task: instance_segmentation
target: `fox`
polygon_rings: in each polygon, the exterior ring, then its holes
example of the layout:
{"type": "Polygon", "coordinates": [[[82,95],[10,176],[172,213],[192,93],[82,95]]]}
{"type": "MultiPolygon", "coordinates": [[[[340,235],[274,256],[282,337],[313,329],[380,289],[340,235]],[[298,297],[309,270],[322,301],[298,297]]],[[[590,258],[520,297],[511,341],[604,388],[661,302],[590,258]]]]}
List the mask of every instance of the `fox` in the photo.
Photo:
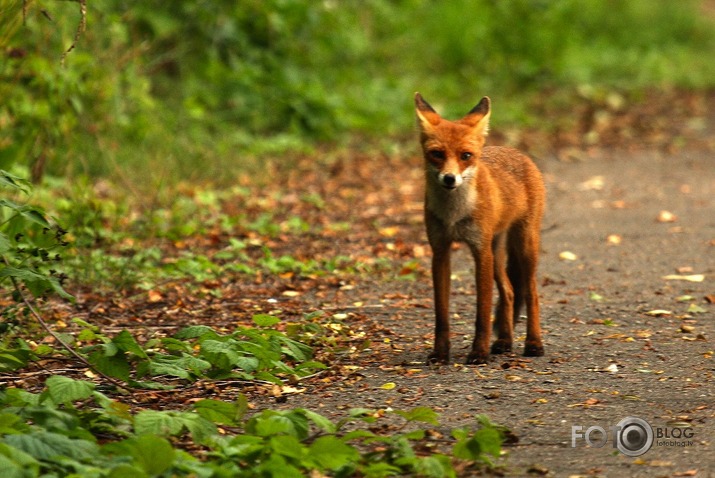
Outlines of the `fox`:
{"type": "Polygon", "coordinates": [[[526,336],[523,354],[531,357],[544,355],[539,312],[539,303],[536,274],[540,250],[540,231],[546,200],[546,190],[541,172],[528,156],[516,149],[508,147],[485,146],[491,112],[491,100],[486,96],[461,119],[454,121],[443,119],[418,92],[414,95],[420,144],[424,158],[426,186],[425,190],[424,217],[427,236],[432,252],[431,269],[434,298],[435,328],[434,348],[427,358],[427,364],[447,364],[450,358],[449,309],[452,245],[456,242],[466,243],[475,262],[476,300],[475,336],[466,360],[467,364],[487,364],[491,354],[509,353],[512,349],[515,323],[526,303],[526,336]],[[494,323],[497,338],[490,347],[492,297],[494,281],[499,294],[494,323]]]}

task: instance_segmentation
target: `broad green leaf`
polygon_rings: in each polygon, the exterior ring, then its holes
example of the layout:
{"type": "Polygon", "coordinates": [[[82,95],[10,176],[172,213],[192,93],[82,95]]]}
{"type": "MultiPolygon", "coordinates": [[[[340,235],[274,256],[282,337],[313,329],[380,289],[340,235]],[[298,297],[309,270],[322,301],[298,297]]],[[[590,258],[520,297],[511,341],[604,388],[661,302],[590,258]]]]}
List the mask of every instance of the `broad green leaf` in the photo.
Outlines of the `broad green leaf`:
{"type": "MultiPolygon", "coordinates": [[[[230,343],[214,340],[204,340],[201,344],[200,355],[213,365],[212,366],[220,370],[230,370],[234,368],[239,360],[244,357],[232,348],[230,343]]],[[[244,362],[244,365],[248,365],[248,362],[244,362]]]]}
{"type": "Polygon", "coordinates": [[[23,349],[4,349],[0,354],[0,371],[9,371],[24,367],[28,364],[30,357],[30,351],[23,349]]]}
{"type": "Polygon", "coordinates": [[[111,356],[107,356],[103,351],[95,351],[89,355],[89,362],[101,372],[110,376],[127,382],[130,378],[130,366],[123,354],[111,356]]]}
{"type": "Polygon", "coordinates": [[[334,436],[320,436],[309,448],[309,456],[320,468],[330,470],[337,470],[359,460],[361,456],[356,449],[345,443],[340,439],[334,436]]]}
{"type": "Polygon", "coordinates": [[[163,436],[172,436],[177,435],[184,429],[184,421],[175,415],[175,412],[169,412],[150,410],[143,410],[136,414],[134,421],[134,430],[137,435],[151,434],[163,436]]]}
{"type": "Polygon", "coordinates": [[[201,325],[197,325],[184,328],[178,331],[174,336],[174,338],[182,340],[196,338],[206,339],[210,338],[213,339],[217,339],[221,337],[214,329],[208,326],[201,325]]]}
{"type": "Polygon", "coordinates": [[[79,461],[89,461],[96,457],[99,451],[96,444],[85,440],[77,439],[73,439],[56,433],[40,430],[28,434],[12,435],[7,435],[2,440],[9,445],[15,447],[39,460],[47,461],[62,456],[70,458],[79,461]]]}
{"type": "Polygon", "coordinates": [[[176,452],[170,443],[165,439],[161,437],[149,434],[140,436],[104,446],[103,450],[110,455],[125,456],[129,456],[133,458],[133,464],[141,469],[149,476],[159,476],[171,467],[176,457],[176,452]]]}
{"type": "Polygon", "coordinates": [[[428,456],[418,458],[415,465],[415,471],[421,476],[436,478],[453,478],[457,476],[449,457],[439,454],[428,456]]]}
{"type": "Polygon", "coordinates": [[[86,381],[78,380],[63,376],[55,375],[47,379],[45,383],[47,387],[48,394],[54,404],[59,404],[84,400],[92,396],[95,388],[94,384],[86,381]]]}
{"type": "Polygon", "coordinates": [[[281,351],[286,355],[298,361],[302,362],[308,360],[312,357],[312,348],[306,345],[293,340],[286,337],[280,337],[280,340],[283,346],[281,351]]]}
{"type": "Polygon", "coordinates": [[[412,421],[426,423],[437,426],[439,424],[438,420],[439,414],[432,409],[428,407],[416,407],[411,410],[407,411],[402,411],[396,410],[392,412],[404,418],[409,421],[412,421]]]}
{"type": "Polygon", "coordinates": [[[122,330],[117,336],[112,339],[112,342],[121,350],[125,352],[129,352],[141,358],[146,358],[148,357],[146,353],[131,334],[126,330],[122,330]]]}
{"type": "Polygon", "coordinates": [[[296,436],[298,435],[293,422],[288,418],[282,415],[267,415],[263,414],[253,418],[249,422],[250,432],[259,436],[266,437],[283,434],[296,436]]]}
{"type": "Polygon", "coordinates": [[[279,323],[280,323],[281,319],[277,317],[271,315],[265,314],[257,314],[252,317],[253,322],[260,327],[271,327],[279,323]]]}
{"type": "Polygon", "coordinates": [[[268,444],[271,453],[276,453],[291,458],[299,460],[302,459],[305,453],[305,448],[296,437],[289,435],[281,435],[279,436],[272,436],[269,440],[268,444]]]}
{"type": "Polygon", "coordinates": [[[8,187],[19,190],[25,193],[29,192],[31,188],[31,183],[27,180],[18,176],[12,174],[4,170],[0,170],[0,185],[3,186],[8,187]]]}
{"type": "Polygon", "coordinates": [[[205,399],[199,401],[194,404],[194,408],[200,416],[214,423],[235,426],[240,418],[240,411],[238,403],[232,403],[211,399],[205,399]]]}
{"type": "Polygon", "coordinates": [[[329,433],[334,433],[338,430],[335,424],[327,418],[317,413],[310,410],[305,409],[303,412],[307,418],[315,424],[319,428],[324,432],[329,433]]]}
{"type": "Polygon", "coordinates": [[[486,453],[490,454],[495,457],[500,456],[502,439],[501,433],[495,427],[485,427],[476,431],[473,438],[478,441],[482,450],[486,453]]]}
{"type": "Polygon", "coordinates": [[[16,414],[12,413],[0,413],[0,436],[7,434],[16,433],[22,430],[27,427],[24,423],[21,417],[16,414]]]}
{"type": "Polygon", "coordinates": [[[184,412],[186,413],[177,413],[177,418],[181,421],[183,425],[191,434],[194,441],[198,444],[208,444],[217,433],[217,428],[213,423],[196,413],[184,412]]]}
{"type": "Polygon", "coordinates": [[[0,443],[0,470],[3,478],[30,478],[38,476],[40,464],[34,457],[16,448],[4,443],[0,443]]]}

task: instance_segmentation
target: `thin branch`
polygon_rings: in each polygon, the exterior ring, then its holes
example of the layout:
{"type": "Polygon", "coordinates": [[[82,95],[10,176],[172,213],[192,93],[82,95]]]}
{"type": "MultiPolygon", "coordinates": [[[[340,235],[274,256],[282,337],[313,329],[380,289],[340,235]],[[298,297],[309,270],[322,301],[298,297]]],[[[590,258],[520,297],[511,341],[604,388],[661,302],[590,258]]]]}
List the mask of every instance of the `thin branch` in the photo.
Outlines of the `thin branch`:
{"type": "MultiPolygon", "coordinates": [[[[121,389],[133,390],[131,387],[107,375],[99,370],[84,357],[75,350],[50,328],[32,304],[27,298],[18,284],[15,277],[10,276],[14,288],[25,305],[41,326],[60,344],[72,355],[93,371],[114,385],[121,389]]],[[[5,256],[1,256],[4,262],[10,268],[10,264],[5,256]]]]}
{"type": "Polygon", "coordinates": [[[76,46],[79,41],[82,34],[86,29],[87,4],[87,0],[77,0],[80,6],[80,13],[81,15],[80,22],[75,33],[75,35],[71,45],[63,54],[61,58],[60,64],[64,67],[64,63],[67,56],[76,46]]]}

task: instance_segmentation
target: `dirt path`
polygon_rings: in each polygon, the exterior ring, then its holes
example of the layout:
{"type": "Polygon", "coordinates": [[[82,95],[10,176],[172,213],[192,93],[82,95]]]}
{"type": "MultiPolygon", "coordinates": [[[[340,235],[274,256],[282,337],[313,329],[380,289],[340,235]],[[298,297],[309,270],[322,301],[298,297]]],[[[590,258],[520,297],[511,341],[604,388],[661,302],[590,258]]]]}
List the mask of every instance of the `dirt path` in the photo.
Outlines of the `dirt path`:
{"type": "MultiPolygon", "coordinates": [[[[654,152],[598,154],[578,162],[568,163],[549,158],[540,161],[549,189],[549,204],[544,226],[540,278],[546,357],[526,360],[519,355],[497,356],[486,366],[462,366],[471,338],[475,302],[471,260],[463,248],[455,254],[452,309],[456,314],[452,338],[454,366],[428,367],[423,364],[432,339],[431,287],[427,278],[384,284],[356,284],[337,299],[337,312],[362,314],[386,329],[384,337],[372,337],[392,351],[387,355],[364,351],[360,379],[290,397],[284,407],[305,406],[336,417],[351,407],[406,409],[422,405],[438,409],[444,429],[471,423],[479,412],[512,429],[519,442],[506,446],[506,476],[542,475],[555,476],[715,476],[715,305],[706,301],[715,295],[715,161],[707,152],[668,156],[654,152]],[[613,432],[609,430],[626,417],[639,417],[652,425],[654,440],[651,450],[639,457],[626,456],[613,447],[613,432]],[[608,431],[608,443],[601,448],[587,446],[580,435],[572,448],[572,426],[600,426],[608,431]],[[672,274],[683,276],[705,274],[701,282],[663,278],[672,274]],[[565,251],[575,254],[575,261],[558,257],[565,251]],[[663,210],[676,215],[673,222],[660,215],[663,210]],[[390,381],[397,385],[389,391],[379,387],[390,381]]],[[[517,326],[517,334],[523,334],[523,323],[517,326]]],[[[422,232],[414,224],[408,230],[422,232]]],[[[598,443],[597,432],[589,438],[598,443]]]]}

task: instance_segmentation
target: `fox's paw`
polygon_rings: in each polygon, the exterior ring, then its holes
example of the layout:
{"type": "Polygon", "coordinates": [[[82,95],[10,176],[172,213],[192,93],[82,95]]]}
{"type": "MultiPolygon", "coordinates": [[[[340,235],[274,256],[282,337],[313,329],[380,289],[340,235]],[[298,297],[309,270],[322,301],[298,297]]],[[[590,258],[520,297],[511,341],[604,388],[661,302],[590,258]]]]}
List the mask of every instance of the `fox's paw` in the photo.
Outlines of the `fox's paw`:
{"type": "Polygon", "coordinates": [[[441,364],[445,365],[449,363],[449,352],[442,352],[434,351],[429,354],[426,361],[427,365],[432,365],[441,364]]]}
{"type": "Polygon", "coordinates": [[[484,364],[488,363],[489,359],[489,355],[484,353],[472,350],[467,357],[466,364],[471,364],[475,365],[484,364]]]}
{"type": "Polygon", "coordinates": [[[544,348],[541,342],[535,342],[526,341],[524,351],[524,356],[532,357],[543,356],[544,354],[544,348]]]}
{"type": "Polygon", "coordinates": [[[508,353],[512,351],[512,342],[508,340],[504,339],[498,339],[492,344],[491,349],[491,354],[501,354],[508,353]]]}

